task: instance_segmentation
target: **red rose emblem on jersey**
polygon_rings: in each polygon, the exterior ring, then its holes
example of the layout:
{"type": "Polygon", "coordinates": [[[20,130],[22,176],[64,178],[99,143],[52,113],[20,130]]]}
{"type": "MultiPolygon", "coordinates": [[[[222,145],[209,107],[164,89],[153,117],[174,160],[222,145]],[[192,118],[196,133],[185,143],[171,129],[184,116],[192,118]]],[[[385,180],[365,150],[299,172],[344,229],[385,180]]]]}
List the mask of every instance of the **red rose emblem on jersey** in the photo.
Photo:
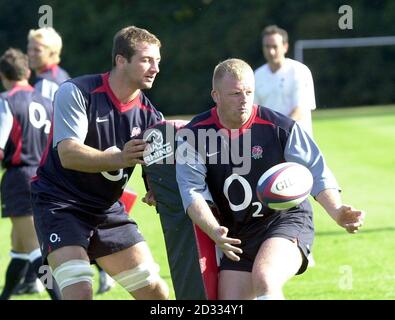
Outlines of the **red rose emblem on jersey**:
{"type": "Polygon", "coordinates": [[[262,158],[263,150],[263,148],[262,147],[257,145],[258,146],[253,146],[252,149],[251,153],[252,157],[252,158],[257,159],[258,159],[262,158]]]}

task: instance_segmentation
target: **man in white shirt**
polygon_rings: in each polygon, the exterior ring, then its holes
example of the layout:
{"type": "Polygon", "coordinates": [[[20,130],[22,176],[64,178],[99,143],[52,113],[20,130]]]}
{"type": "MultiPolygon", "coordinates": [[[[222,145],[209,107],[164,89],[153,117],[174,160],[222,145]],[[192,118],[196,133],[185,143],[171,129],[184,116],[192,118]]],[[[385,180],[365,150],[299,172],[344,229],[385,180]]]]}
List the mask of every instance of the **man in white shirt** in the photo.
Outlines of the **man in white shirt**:
{"type": "Polygon", "coordinates": [[[288,50],[288,35],[286,31],[274,25],[265,28],[262,33],[262,38],[263,52],[267,63],[255,70],[255,78],[256,88],[254,102],[258,104],[272,109],[288,116],[298,122],[306,132],[312,136],[311,110],[316,109],[312,74],[307,66],[299,62],[285,57],[288,50]]]}

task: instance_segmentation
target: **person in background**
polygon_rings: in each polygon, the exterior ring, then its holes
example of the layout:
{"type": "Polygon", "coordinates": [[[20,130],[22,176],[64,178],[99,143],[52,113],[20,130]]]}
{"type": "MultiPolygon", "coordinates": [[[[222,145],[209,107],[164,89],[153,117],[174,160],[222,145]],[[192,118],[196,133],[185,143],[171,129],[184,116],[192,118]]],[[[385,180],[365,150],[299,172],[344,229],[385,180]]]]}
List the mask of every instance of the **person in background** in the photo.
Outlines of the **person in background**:
{"type": "MultiPolygon", "coordinates": [[[[28,36],[28,54],[30,67],[35,71],[35,88],[41,92],[45,96],[53,100],[55,94],[60,84],[70,78],[68,72],[59,66],[62,47],[62,38],[56,30],[50,27],[45,27],[34,30],[30,30],[28,36]]],[[[39,291],[38,285],[35,274],[30,266],[26,275],[23,283],[18,286],[16,293],[19,294],[33,293],[39,291]]],[[[99,284],[98,293],[103,293],[109,291],[114,285],[112,278],[107,275],[104,270],[96,264],[99,274],[99,284]]]]}
{"type": "MultiPolygon", "coordinates": [[[[5,172],[2,178],[1,187],[2,217],[11,219],[12,228],[11,235],[12,250],[10,254],[11,258],[6,274],[5,284],[0,297],[1,300],[9,299],[17,286],[25,275],[29,261],[36,276],[42,264],[41,255],[33,222],[33,212],[30,200],[30,180],[34,176],[47,143],[51,125],[52,111],[51,101],[43,97],[28,84],[30,73],[27,56],[19,50],[10,48],[0,58],[0,76],[2,84],[7,91],[1,95],[4,97],[0,101],[0,159],[5,172]]],[[[56,288],[46,288],[53,299],[60,299],[60,295],[56,288]]]]}
{"type": "Polygon", "coordinates": [[[69,79],[71,77],[64,69],[59,66],[62,47],[62,39],[56,30],[51,27],[44,27],[42,28],[29,30],[28,39],[27,52],[29,59],[29,64],[35,75],[34,86],[43,96],[53,100],[54,95],[60,84],[69,79]]]}
{"type": "Polygon", "coordinates": [[[313,80],[311,72],[307,66],[297,61],[285,57],[288,50],[288,33],[283,29],[275,25],[265,27],[262,33],[262,45],[263,53],[267,63],[255,70],[255,96],[254,101],[256,104],[270,108],[287,116],[298,122],[306,132],[313,136],[311,111],[316,108],[314,88],[313,80]]]}

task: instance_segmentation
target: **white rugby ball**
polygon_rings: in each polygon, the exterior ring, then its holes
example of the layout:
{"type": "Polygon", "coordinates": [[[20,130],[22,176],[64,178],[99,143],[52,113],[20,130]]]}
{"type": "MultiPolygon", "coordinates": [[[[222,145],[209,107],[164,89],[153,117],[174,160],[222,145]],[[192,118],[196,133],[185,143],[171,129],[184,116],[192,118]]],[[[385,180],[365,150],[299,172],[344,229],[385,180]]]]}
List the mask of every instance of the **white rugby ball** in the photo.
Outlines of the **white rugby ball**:
{"type": "Polygon", "coordinates": [[[313,177],[309,170],[304,166],[294,162],[284,162],[276,165],[266,171],[260,178],[257,184],[256,190],[258,199],[266,206],[272,209],[279,210],[285,210],[293,207],[299,204],[307,198],[311,191],[313,183],[313,177]]]}

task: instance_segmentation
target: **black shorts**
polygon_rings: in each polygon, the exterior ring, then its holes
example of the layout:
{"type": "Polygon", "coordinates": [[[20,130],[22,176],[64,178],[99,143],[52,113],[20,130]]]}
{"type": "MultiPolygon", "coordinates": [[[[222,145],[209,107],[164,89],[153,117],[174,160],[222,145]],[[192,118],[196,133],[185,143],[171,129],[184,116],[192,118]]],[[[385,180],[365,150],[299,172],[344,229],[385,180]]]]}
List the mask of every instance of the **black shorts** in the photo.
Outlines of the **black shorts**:
{"type": "Polygon", "coordinates": [[[252,220],[252,222],[244,226],[235,234],[229,233],[230,237],[240,238],[241,242],[240,248],[244,251],[240,256],[240,261],[233,261],[229,259],[224,255],[221,260],[220,266],[220,270],[252,271],[254,261],[262,243],[269,238],[278,237],[287,239],[291,241],[296,241],[298,246],[302,253],[303,257],[302,265],[296,274],[301,274],[306,270],[308,263],[307,257],[310,253],[314,238],[314,229],[311,205],[306,201],[297,207],[287,212],[283,212],[275,213],[266,219],[258,220],[252,220]]]}
{"type": "Polygon", "coordinates": [[[23,166],[19,167],[10,167],[4,172],[1,183],[1,190],[2,216],[3,218],[14,217],[29,216],[33,215],[33,212],[31,204],[31,197],[30,180],[36,173],[37,167],[23,166]]]}
{"type": "Polygon", "coordinates": [[[42,253],[43,260],[45,263],[48,254],[55,250],[65,246],[81,246],[86,250],[91,261],[97,258],[117,252],[132,246],[139,242],[145,241],[137,226],[136,222],[129,218],[124,210],[124,206],[117,202],[111,207],[105,210],[101,210],[80,205],[63,202],[46,195],[32,193],[32,201],[35,226],[42,253]]]}

